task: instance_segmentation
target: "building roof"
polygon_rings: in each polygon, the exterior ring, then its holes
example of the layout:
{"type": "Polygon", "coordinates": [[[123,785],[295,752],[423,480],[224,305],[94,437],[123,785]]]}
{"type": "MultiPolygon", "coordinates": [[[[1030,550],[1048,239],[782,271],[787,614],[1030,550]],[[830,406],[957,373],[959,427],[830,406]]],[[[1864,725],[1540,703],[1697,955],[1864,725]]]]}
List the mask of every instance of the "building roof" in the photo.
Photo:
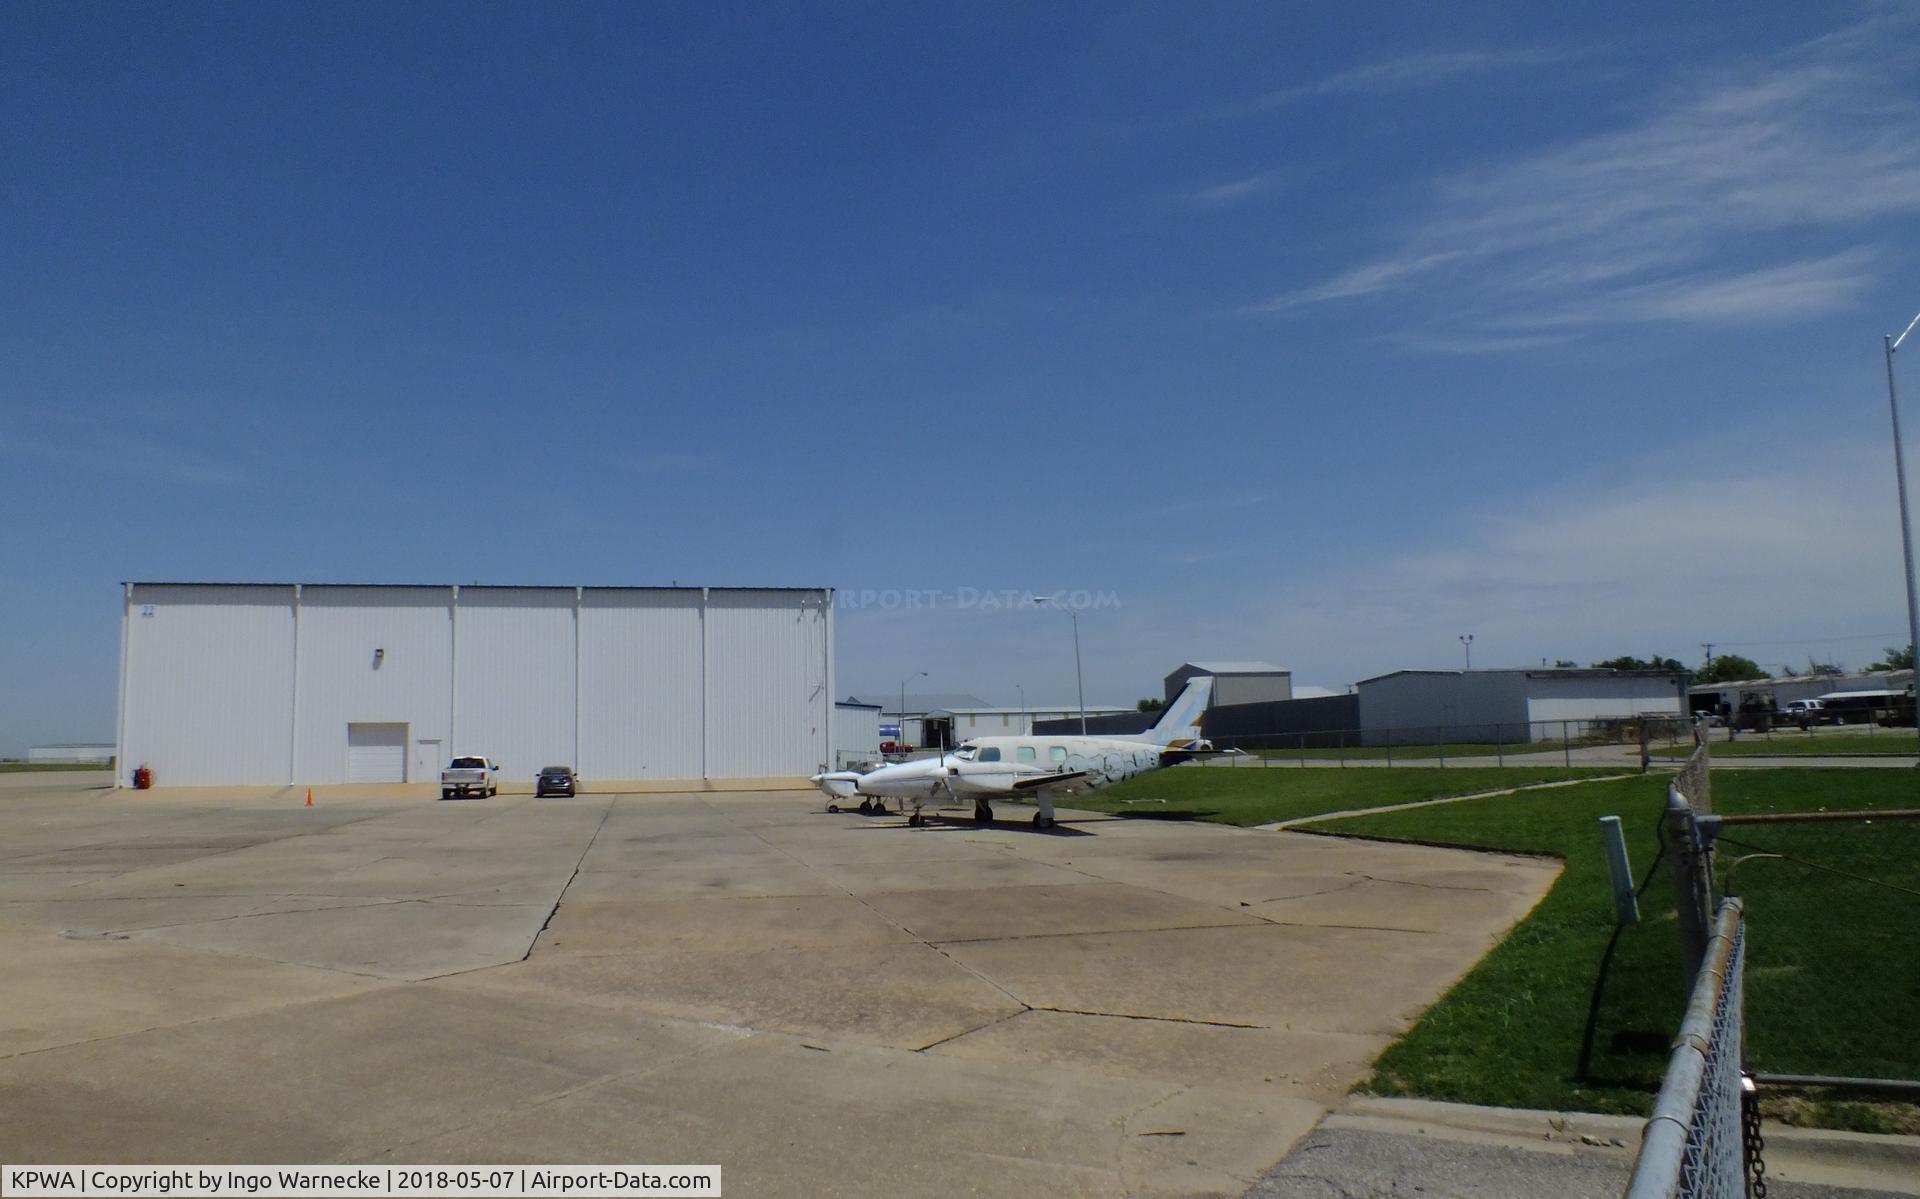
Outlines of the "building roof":
{"type": "MultiPolygon", "coordinates": [[[[997,707],[991,706],[938,708],[929,710],[927,715],[1008,715],[1027,714],[1047,716],[1060,712],[1070,716],[1078,715],[1080,709],[1076,702],[1062,705],[1050,705],[1030,704],[1024,707],[997,707]]],[[[1085,712],[1089,715],[1104,715],[1138,711],[1137,707],[1124,706],[1086,705],[1085,712]]]]}
{"type": "MultiPolygon", "coordinates": [[[[987,709],[992,707],[987,701],[968,693],[928,693],[924,694],[908,692],[905,697],[904,715],[915,716],[938,710],[971,709],[987,709]]],[[[901,696],[896,692],[891,694],[879,694],[878,699],[884,715],[900,715],[901,696]]],[[[853,702],[871,702],[856,696],[849,699],[853,702]]]]}
{"type": "Polygon", "coordinates": [[[1303,699],[1336,697],[1346,694],[1345,692],[1323,687],[1311,685],[1295,685],[1291,690],[1293,699],[1303,699]]]}
{"type": "Polygon", "coordinates": [[[1689,690],[1693,693],[1707,693],[1730,689],[1770,687],[1781,684],[1803,684],[1829,681],[1867,683],[1878,682],[1903,685],[1912,680],[1912,669],[1903,668],[1889,671],[1858,671],[1832,675],[1800,675],[1770,676],[1751,679],[1694,684],[1689,690]]]}
{"type": "Polygon", "coordinates": [[[835,707],[841,708],[862,709],[877,711],[881,711],[881,705],[862,702],[856,699],[851,698],[844,701],[835,701],[835,707]]]}
{"type": "Polygon", "coordinates": [[[135,587],[243,587],[288,588],[292,587],[415,590],[448,590],[455,587],[465,587],[477,590],[573,590],[577,586],[588,591],[728,591],[833,592],[833,587],[744,584],[740,585],[618,584],[573,584],[451,583],[447,582],[409,583],[250,581],[125,580],[123,585],[135,587]]]}
{"type": "Polygon", "coordinates": [[[1616,670],[1593,668],[1512,667],[1508,668],[1486,668],[1471,670],[1401,669],[1359,680],[1356,686],[1404,675],[1450,676],[1463,677],[1470,674],[1476,676],[1517,675],[1532,678],[1658,678],[1671,679],[1685,677],[1687,671],[1645,670],[1616,670]]]}
{"type": "Polygon", "coordinates": [[[1257,661],[1187,661],[1168,674],[1176,673],[1188,667],[1192,667],[1202,672],[1215,675],[1263,674],[1291,674],[1289,668],[1270,663],[1257,661]]]}

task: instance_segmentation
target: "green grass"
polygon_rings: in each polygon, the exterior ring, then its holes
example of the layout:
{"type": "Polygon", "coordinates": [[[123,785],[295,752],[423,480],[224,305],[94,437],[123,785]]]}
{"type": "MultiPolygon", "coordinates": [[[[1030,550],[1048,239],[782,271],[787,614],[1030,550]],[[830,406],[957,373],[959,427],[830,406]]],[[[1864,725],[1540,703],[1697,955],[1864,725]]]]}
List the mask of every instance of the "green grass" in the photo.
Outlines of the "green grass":
{"type": "Polygon", "coordinates": [[[10,762],[0,762],[0,773],[56,771],[95,770],[109,771],[113,769],[113,763],[99,764],[69,764],[10,762]]]}
{"type": "MultiPolygon", "coordinates": [[[[1748,733],[1731,742],[1716,741],[1711,745],[1710,757],[1825,755],[1865,755],[1912,756],[1920,744],[1912,730],[1890,729],[1871,734],[1812,733],[1795,730],[1776,730],[1772,736],[1748,733]]],[[[1654,750],[1655,757],[1684,759],[1692,753],[1690,747],[1654,750]]]]}
{"type": "MultiPolygon", "coordinates": [[[[1656,1090],[1684,1004],[1682,970],[1667,867],[1656,863],[1656,832],[1663,803],[1664,779],[1647,778],[1320,823],[1320,831],[1558,855],[1566,871],[1536,910],[1377,1061],[1368,1091],[1503,1106],[1644,1114],[1656,1090]],[[1610,892],[1595,821],[1608,813],[1622,817],[1635,870],[1653,877],[1641,900],[1642,922],[1623,930],[1602,987],[1591,1051],[1581,1070],[1587,1012],[1613,929],[1610,892]]],[[[1910,953],[1911,930],[1920,918],[1920,898],[1777,860],[1753,860],[1733,871],[1749,912],[1748,1019],[1752,1059],[1760,1071],[1920,1078],[1920,956],[1910,953]]],[[[1715,775],[1715,810],[1733,812],[1915,807],[1915,783],[1900,772],[1786,769],[1715,775]]],[[[1728,838],[1920,891],[1920,823],[1730,828],[1728,838]]],[[[1805,1122],[1877,1131],[1920,1131],[1920,1110],[1903,1104],[1789,1097],[1770,1100],[1770,1111],[1805,1122]]],[[[1724,844],[1720,867],[1752,849],[1724,844]]]]}
{"type": "Polygon", "coordinates": [[[1152,772],[1074,800],[1072,805],[1137,817],[1197,819],[1247,826],[1331,812],[1346,811],[1570,779],[1601,777],[1620,772],[1614,769],[1549,766],[1446,768],[1432,767],[1286,770],[1253,766],[1194,766],[1152,772]]]}

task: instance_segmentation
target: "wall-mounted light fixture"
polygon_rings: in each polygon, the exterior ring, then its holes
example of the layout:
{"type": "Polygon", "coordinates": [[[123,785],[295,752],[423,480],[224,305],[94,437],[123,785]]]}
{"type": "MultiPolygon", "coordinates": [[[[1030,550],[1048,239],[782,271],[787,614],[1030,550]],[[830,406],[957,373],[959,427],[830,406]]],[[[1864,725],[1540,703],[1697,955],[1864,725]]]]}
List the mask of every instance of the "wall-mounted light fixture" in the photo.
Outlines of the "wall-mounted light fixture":
{"type": "Polygon", "coordinates": [[[375,669],[379,668],[384,659],[384,648],[376,648],[373,657],[373,665],[375,669]]]}

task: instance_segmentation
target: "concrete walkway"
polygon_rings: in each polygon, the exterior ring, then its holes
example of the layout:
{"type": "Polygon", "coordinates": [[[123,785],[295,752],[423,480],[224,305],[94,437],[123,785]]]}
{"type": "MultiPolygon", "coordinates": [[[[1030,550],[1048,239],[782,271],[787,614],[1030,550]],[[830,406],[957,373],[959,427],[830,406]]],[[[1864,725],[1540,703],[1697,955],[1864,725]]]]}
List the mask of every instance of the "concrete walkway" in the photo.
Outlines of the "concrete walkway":
{"type": "MultiPolygon", "coordinates": [[[[1616,1199],[1624,1192],[1644,1124],[1638,1118],[1491,1108],[1416,1100],[1357,1097],[1329,1116],[1246,1195],[1246,1199],[1386,1199],[1414,1194],[1440,1199],[1471,1196],[1481,1199],[1616,1199]]],[[[1883,1199],[1920,1194],[1920,1138],[1769,1127],[1765,1128],[1768,1193],[1778,1199],[1883,1199]]]]}
{"type": "Polygon", "coordinates": [[[0,789],[0,952],[8,962],[0,1034],[0,1160],[87,1162],[463,1161],[721,1163],[728,1196],[1240,1195],[1339,1102],[1373,1056],[1540,899],[1557,868],[1539,860],[1076,813],[1041,834],[1013,807],[997,826],[824,814],[814,793],[626,796],[438,802],[357,789],[318,790],[313,808],[285,789],[130,793],[98,789],[101,778],[9,778],[0,789]]]}

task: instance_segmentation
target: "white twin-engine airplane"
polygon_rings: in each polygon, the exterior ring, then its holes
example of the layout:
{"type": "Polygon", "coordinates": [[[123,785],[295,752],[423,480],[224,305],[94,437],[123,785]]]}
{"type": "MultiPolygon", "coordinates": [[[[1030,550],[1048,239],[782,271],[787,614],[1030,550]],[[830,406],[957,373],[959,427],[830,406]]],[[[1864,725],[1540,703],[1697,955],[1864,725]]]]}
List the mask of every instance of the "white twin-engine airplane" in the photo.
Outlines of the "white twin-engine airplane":
{"type": "Polygon", "coordinates": [[[975,738],[942,755],[886,766],[867,773],[840,771],[813,776],[811,781],[829,797],[828,811],[839,811],[838,801],[861,797],[861,812],[884,811],[887,799],[912,807],[909,825],[923,825],[925,807],[971,800],[976,821],[992,821],[991,800],[1031,796],[1039,805],[1032,824],[1042,829],[1055,826],[1054,796],[1087,791],[1213,752],[1211,746],[1200,738],[1198,724],[1210,697],[1212,678],[1194,677],[1151,729],[1139,734],[1103,736],[1003,736],[975,738]]]}

